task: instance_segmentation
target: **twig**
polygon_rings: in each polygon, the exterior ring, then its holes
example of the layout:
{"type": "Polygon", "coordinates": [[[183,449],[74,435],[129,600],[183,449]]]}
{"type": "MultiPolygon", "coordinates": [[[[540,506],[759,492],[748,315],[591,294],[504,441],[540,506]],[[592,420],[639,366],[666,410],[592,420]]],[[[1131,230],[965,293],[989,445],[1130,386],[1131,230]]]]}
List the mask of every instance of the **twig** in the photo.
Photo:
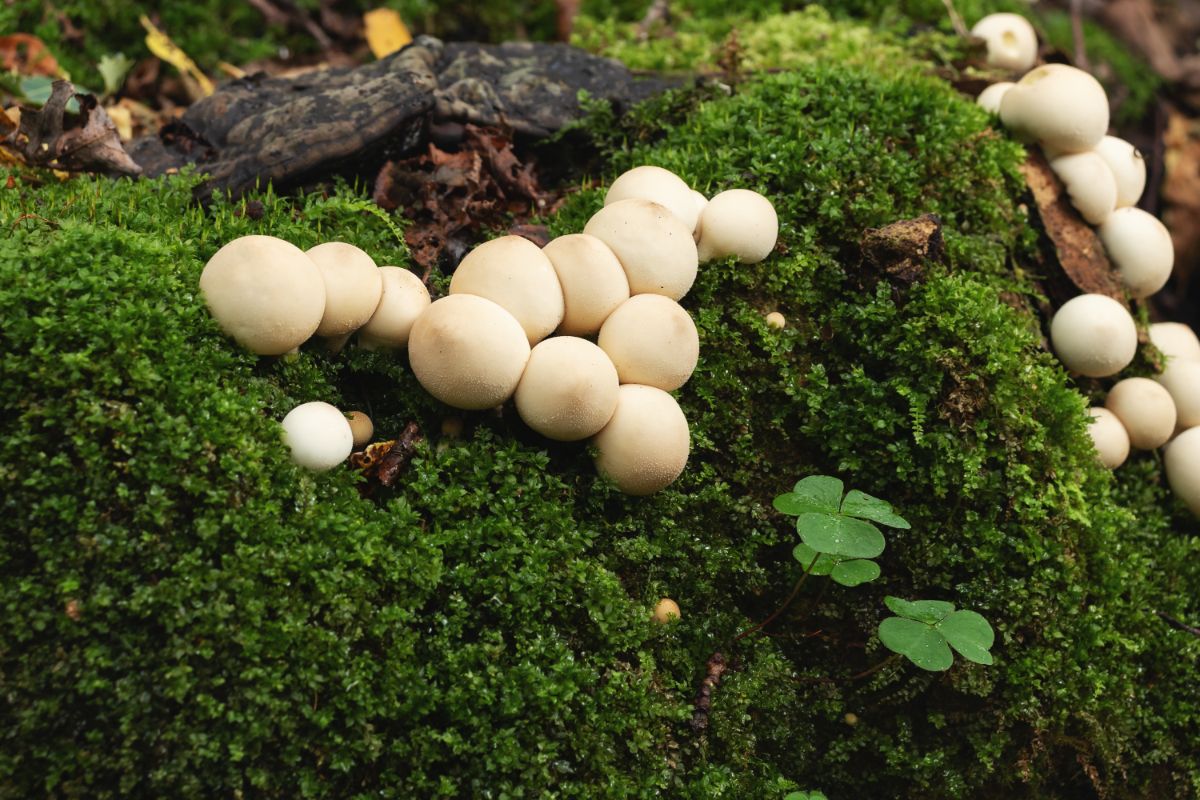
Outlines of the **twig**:
{"type": "Polygon", "coordinates": [[[858,680],[869,676],[896,662],[900,657],[900,653],[894,653],[886,659],[863,671],[851,676],[846,680],[858,680]]]}
{"type": "Polygon", "coordinates": [[[1073,55],[1074,65],[1081,70],[1090,72],[1089,63],[1086,50],[1086,42],[1083,29],[1082,13],[1083,0],[1070,0],[1070,13],[1073,42],[1073,55]]]}
{"type": "Polygon", "coordinates": [[[1154,613],[1172,627],[1186,632],[1198,637],[1200,637],[1200,628],[1189,625],[1179,621],[1162,612],[1157,611],[1154,613]]]}
{"type": "Polygon", "coordinates": [[[964,21],[955,8],[953,4],[953,0],[942,0],[945,7],[948,13],[952,24],[957,34],[962,37],[969,37],[970,33],[964,21]]]}
{"type": "Polygon", "coordinates": [[[785,611],[798,594],[819,558],[819,554],[806,569],[794,586],[792,591],[782,605],[764,621],[745,631],[737,635],[731,642],[736,642],[749,635],[763,628],[774,620],[785,611]]]}
{"type": "Polygon", "coordinates": [[[707,727],[713,692],[717,686],[723,673],[727,667],[727,661],[721,652],[715,652],[706,663],[706,674],[694,704],[694,712],[691,724],[693,729],[698,732],[703,730],[707,727]]]}

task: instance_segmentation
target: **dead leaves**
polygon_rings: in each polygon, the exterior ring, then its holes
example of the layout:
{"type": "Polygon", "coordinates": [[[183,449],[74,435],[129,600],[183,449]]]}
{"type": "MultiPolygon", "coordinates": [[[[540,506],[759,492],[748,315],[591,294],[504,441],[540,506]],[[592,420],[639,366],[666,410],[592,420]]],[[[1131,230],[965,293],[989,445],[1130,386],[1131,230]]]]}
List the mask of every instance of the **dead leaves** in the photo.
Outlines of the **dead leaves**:
{"type": "Polygon", "coordinates": [[[25,33],[17,33],[0,37],[0,66],[4,71],[15,72],[21,75],[39,75],[58,77],[61,73],[59,65],[44,43],[38,37],[25,33]]]}
{"type": "Polygon", "coordinates": [[[75,93],[73,85],[66,81],[57,81],[53,84],[51,96],[41,110],[26,109],[21,112],[19,130],[5,136],[4,147],[15,152],[29,165],[63,170],[104,172],[125,175],[139,175],[142,169],[130,158],[121,145],[117,129],[103,108],[99,107],[94,96],[75,93]],[[79,114],[67,115],[67,104],[74,97],[78,102],[79,114]]]}

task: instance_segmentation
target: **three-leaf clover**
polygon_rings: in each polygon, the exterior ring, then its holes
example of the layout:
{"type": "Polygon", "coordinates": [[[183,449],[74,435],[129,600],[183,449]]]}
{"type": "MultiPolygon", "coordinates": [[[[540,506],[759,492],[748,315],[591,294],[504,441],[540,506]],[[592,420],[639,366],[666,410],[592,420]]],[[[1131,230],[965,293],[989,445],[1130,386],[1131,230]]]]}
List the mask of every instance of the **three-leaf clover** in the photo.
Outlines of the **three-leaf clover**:
{"type": "Polygon", "coordinates": [[[898,616],[886,618],[880,623],[878,631],[881,642],[891,650],[906,657],[920,668],[932,671],[944,671],[953,664],[952,648],[969,661],[986,665],[994,663],[990,651],[995,639],[994,631],[984,617],[974,611],[956,610],[953,603],[935,600],[909,601],[887,595],[885,605],[898,616]]]}
{"type": "Polygon", "coordinates": [[[827,800],[826,795],[819,791],[794,791],[785,796],[783,800],[827,800]]]}

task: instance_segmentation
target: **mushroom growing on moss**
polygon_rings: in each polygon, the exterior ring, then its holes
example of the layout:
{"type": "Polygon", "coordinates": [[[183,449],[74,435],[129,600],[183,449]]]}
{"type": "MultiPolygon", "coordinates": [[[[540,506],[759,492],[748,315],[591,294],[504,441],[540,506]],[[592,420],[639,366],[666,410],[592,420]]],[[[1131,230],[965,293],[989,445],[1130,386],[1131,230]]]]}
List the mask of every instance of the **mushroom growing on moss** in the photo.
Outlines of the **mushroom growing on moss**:
{"type": "Polygon", "coordinates": [[[536,244],[520,236],[506,235],[477,246],[464,258],[455,271],[450,284],[450,295],[468,294],[485,298],[501,306],[519,322],[531,346],[552,333],[562,322],[564,315],[563,292],[551,260],[536,244]]]}
{"type": "Polygon", "coordinates": [[[676,601],[670,598],[662,598],[656,604],[652,613],[652,617],[654,621],[660,624],[664,624],[681,619],[681,611],[676,601]]]}
{"type": "Polygon", "coordinates": [[[367,414],[363,412],[355,410],[351,411],[346,414],[353,436],[353,446],[356,448],[361,448],[371,441],[374,431],[374,427],[373,422],[367,414]]]}
{"type": "Polygon", "coordinates": [[[598,339],[599,347],[611,358],[622,383],[643,384],[670,391],[683,385],[695,370],[699,354],[699,337],[694,323],[686,311],[677,302],[659,295],[645,294],[633,296],[612,313],[601,328],[598,339]]]}
{"type": "Polygon", "coordinates": [[[614,180],[605,196],[604,205],[608,206],[620,201],[634,198],[652,201],[666,207],[691,231],[696,227],[698,216],[697,204],[690,187],[678,176],[666,169],[657,166],[645,165],[630,169],[614,180]]]}
{"type": "Polygon", "coordinates": [[[342,412],[330,404],[318,401],[305,403],[292,409],[283,419],[284,441],[290,449],[293,460],[300,466],[315,471],[327,471],[344,461],[352,453],[354,438],[350,423],[342,412]]]}
{"type": "Polygon", "coordinates": [[[1089,377],[1104,377],[1112,375],[1123,369],[1132,361],[1137,349],[1137,333],[1135,324],[1127,309],[1112,298],[1098,294],[1084,294],[1071,299],[1062,306],[1054,316],[1050,328],[1050,337],[1055,353],[1068,369],[1089,377]]]}
{"type": "Polygon", "coordinates": [[[619,383],[617,371],[608,357],[597,345],[577,337],[561,336],[548,339],[534,346],[514,397],[518,414],[529,427],[547,437],[560,441],[577,441],[593,436],[608,423],[616,407],[619,383]]]}
{"type": "Polygon", "coordinates": [[[1165,450],[1164,461],[1168,482],[1175,495],[1185,503],[1194,514],[1200,515],[1200,428],[1194,427],[1184,431],[1174,438],[1165,450]]]}
{"type": "Polygon", "coordinates": [[[306,253],[320,270],[325,285],[326,303],[323,316],[315,335],[323,337],[343,337],[359,329],[370,319],[379,304],[383,289],[382,279],[379,269],[371,257],[358,247],[344,242],[327,242],[309,249],[306,253]]]}
{"type": "Polygon", "coordinates": [[[1001,101],[1000,114],[1002,123],[1020,137],[1028,141],[1036,141],[1058,154],[1081,152],[1094,148],[1106,134],[1109,120],[1109,106],[1103,87],[1092,75],[1076,68],[1061,64],[1046,64],[1030,71],[1005,93],[1001,101]]]}
{"type": "Polygon", "coordinates": [[[1200,361],[1179,360],[1170,362],[1160,375],[1155,378],[1169,393],[1175,404],[1178,426],[1185,429],[1200,426],[1200,361]]]}
{"type": "Polygon", "coordinates": [[[1147,176],[1144,156],[1130,143],[1115,136],[1105,136],[1093,151],[1102,158],[1113,173],[1117,187],[1117,209],[1136,205],[1144,190],[1147,176]]]}
{"type": "Polygon", "coordinates": [[[1121,208],[1111,213],[1097,231],[1106,251],[1131,294],[1136,298],[1144,298],[1160,290],[1168,280],[1174,265],[1174,247],[1169,231],[1156,217],[1138,208],[1121,208]]]}
{"type": "Polygon", "coordinates": [[[764,260],[774,248],[778,235],[778,218],[772,203],[765,196],[750,190],[734,189],[719,193],[709,200],[701,217],[698,256],[702,263],[735,255],[741,263],[752,264],[764,260]]]}
{"type": "Polygon", "coordinates": [[[1127,458],[1130,450],[1130,441],[1128,433],[1118,417],[1106,408],[1100,407],[1091,407],[1088,412],[1092,420],[1088,430],[1101,462],[1109,469],[1115,469],[1122,465],[1127,458]]]}
{"type": "Polygon", "coordinates": [[[1099,225],[1105,221],[1116,207],[1117,195],[1117,185],[1116,180],[1104,159],[1093,151],[1062,155],[1050,161],[1051,168],[1065,185],[1071,204],[1090,225],[1099,225]]]}
{"type": "Polygon", "coordinates": [[[620,262],[610,248],[602,240],[587,234],[569,234],[550,241],[542,250],[552,263],[561,285],[564,302],[564,315],[556,333],[561,335],[588,336],[596,334],[607,317],[630,296],[629,284],[620,262]]]}
{"type": "Polygon", "coordinates": [[[592,440],[597,452],[595,461],[597,469],[612,480],[623,493],[642,496],[661,490],[678,478],[686,465],[690,447],[690,434],[687,421],[673,397],[661,389],[634,384],[620,386],[616,410],[608,423],[592,440]]]}
{"type": "Polygon", "coordinates": [[[1168,441],[1174,432],[1176,423],[1176,409],[1172,397],[1165,387],[1148,378],[1134,377],[1117,382],[1110,391],[1104,406],[1118,418],[1128,434],[1129,443],[1135,448],[1145,450],[1155,449],[1168,441]]]}
{"type": "Polygon", "coordinates": [[[1153,323],[1149,327],[1149,336],[1152,343],[1161,353],[1169,359],[1192,360],[1200,360],[1200,340],[1191,327],[1185,324],[1176,322],[1153,323]]]}
{"type": "Polygon", "coordinates": [[[992,66],[1019,72],[1030,69],[1037,62],[1038,44],[1037,35],[1029,21],[1022,16],[1012,13],[994,13],[984,17],[975,24],[970,31],[973,36],[983,39],[987,46],[987,63],[992,66]]]}
{"type": "Polygon", "coordinates": [[[991,84],[982,91],[976,98],[976,104],[992,115],[997,116],[1000,114],[1000,106],[1004,94],[1015,85],[1013,82],[1002,81],[991,84]]]}
{"type": "Polygon", "coordinates": [[[368,350],[378,347],[406,348],[412,326],[416,320],[432,304],[429,292],[419,277],[409,270],[394,266],[385,266],[378,269],[382,280],[382,295],[375,312],[359,331],[359,344],[368,350]]]}
{"type": "Polygon", "coordinates": [[[675,300],[681,299],[693,285],[698,269],[697,245],[692,235],[693,230],[662,205],[643,199],[627,199],[606,206],[589,219],[583,232],[601,240],[614,252],[625,271],[631,294],[660,294],[675,300]]]}

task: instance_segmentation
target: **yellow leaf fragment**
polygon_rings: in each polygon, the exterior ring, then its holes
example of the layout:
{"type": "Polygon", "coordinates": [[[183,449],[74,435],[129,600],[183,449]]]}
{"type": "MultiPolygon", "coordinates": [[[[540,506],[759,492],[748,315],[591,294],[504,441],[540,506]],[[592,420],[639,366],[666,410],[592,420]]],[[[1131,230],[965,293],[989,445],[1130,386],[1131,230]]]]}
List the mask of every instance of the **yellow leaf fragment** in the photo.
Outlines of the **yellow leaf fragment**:
{"type": "Polygon", "coordinates": [[[133,118],[130,109],[116,104],[105,109],[109,117],[114,124],[117,130],[119,138],[123,141],[130,141],[133,137],[133,118]]]}
{"type": "Polygon", "coordinates": [[[216,88],[211,80],[203,73],[186,53],[180,48],[162,31],[155,26],[146,16],[142,15],[139,20],[147,32],[145,40],[147,46],[155,56],[172,65],[184,75],[195,81],[204,97],[213,94],[216,88]]]}
{"type": "Polygon", "coordinates": [[[224,61],[218,62],[218,66],[221,70],[234,79],[238,79],[246,77],[247,74],[244,70],[237,66],[224,61]]]}
{"type": "Polygon", "coordinates": [[[379,8],[365,13],[363,17],[366,39],[370,49],[376,58],[382,58],[397,51],[412,41],[412,37],[398,12],[389,8],[379,8]]]}

